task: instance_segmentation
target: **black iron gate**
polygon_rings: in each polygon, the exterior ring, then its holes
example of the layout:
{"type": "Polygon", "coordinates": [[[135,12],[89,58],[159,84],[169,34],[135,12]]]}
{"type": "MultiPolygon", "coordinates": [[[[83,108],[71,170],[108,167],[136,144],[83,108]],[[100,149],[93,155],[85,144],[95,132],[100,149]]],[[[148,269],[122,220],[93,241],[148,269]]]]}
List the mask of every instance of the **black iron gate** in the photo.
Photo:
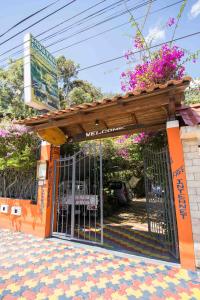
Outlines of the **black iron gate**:
{"type": "Polygon", "coordinates": [[[54,162],[54,181],[52,231],[54,236],[63,236],[76,240],[83,240],[92,243],[99,243],[103,244],[103,198],[102,175],[102,157],[101,144],[94,143],[86,145],[77,153],[72,156],[62,158],[54,162]]]}
{"type": "Polygon", "coordinates": [[[147,204],[148,226],[149,231],[159,239],[169,251],[172,255],[178,259],[179,255],[177,232],[176,217],[175,213],[174,200],[173,194],[171,173],[170,160],[169,156],[168,147],[159,150],[151,148],[152,149],[145,149],[144,154],[145,187],[147,204]]]}

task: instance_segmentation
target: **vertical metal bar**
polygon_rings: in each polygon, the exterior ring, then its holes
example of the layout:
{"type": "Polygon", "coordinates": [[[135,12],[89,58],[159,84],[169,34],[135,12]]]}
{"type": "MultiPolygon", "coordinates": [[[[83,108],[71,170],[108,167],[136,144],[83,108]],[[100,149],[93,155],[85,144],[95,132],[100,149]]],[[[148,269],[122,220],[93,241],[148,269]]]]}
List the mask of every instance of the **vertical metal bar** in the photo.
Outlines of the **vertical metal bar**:
{"type": "Polygon", "coordinates": [[[61,196],[61,190],[60,192],[61,188],[61,162],[59,159],[58,163],[57,168],[59,168],[59,189],[58,200],[57,215],[57,232],[59,232],[60,216],[60,204],[61,198],[60,200],[61,196]]]}
{"type": "Polygon", "coordinates": [[[171,234],[170,230],[171,216],[169,206],[168,185],[167,187],[167,169],[166,152],[166,146],[163,150],[162,155],[163,161],[162,166],[163,164],[163,175],[164,193],[164,201],[165,219],[165,239],[167,240],[166,245],[168,249],[170,248],[171,238],[170,239],[171,234]]]}
{"type": "Polygon", "coordinates": [[[66,200],[67,210],[66,215],[67,213],[66,218],[66,222],[67,226],[66,224],[67,229],[66,233],[67,235],[70,234],[71,236],[71,232],[69,233],[68,234],[69,220],[69,210],[70,196],[71,198],[70,191],[70,169],[71,159],[68,155],[67,162],[67,185],[66,200]]]}
{"type": "MultiPolygon", "coordinates": [[[[57,162],[58,161],[54,160],[54,171],[53,175],[54,173],[53,186],[52,205],[52,210],[51,215],[52,213],[51,222],[51,234],[52,236],[54,225],[54,216],[55,208],[57,209],[59,208],[56,208],[56,185],[57,179],[56,181],[57,176],[57,172],[55,171],[57,171],[56,166],[57,166],[57,162]]],[[[57,210],[56,213],[57,215],[57,210]]]]}
{"type": "MultiPolygon", "coordinates": [[[[62,214],[61,221],[62,219],[61,226],[61,232],[62,234],[64,230],[63,225],[64,225],[63,222],[64,217],[63,212],[64,211],[63,204],[64,200],[63,202],[64,194],[64,182],[62,179],[62,183],[61,187],[62,191],[61,193],[62,197],[61,195],[62,203],[61,210],[62,214]]],[[[65,167],[65,161],[62,162],[61,174],[62,172],[61,176],[62,176],[61,178],[63,179],[63,170],[65,167]]]]}
{"type": "Polygon", "coordinates": [[[71,236],[73,239],[74,235],[74,231],[75,219],[74,221],[75,213],[75,187],[76,171],[76,156],[74,155],[72,159],[72,198],[71,215],[71,236]]]}
{"type": "Polygon", "coordinates": [[[172,179],[171,170],[170,159],[169,155],[168,146],[166,152],[167,162],[167,166],[168,170],[167,170],[169,186],[170,201],[171,205],[171,211],[173,223],[173,235],[175,243],[174,248],[174,254],[176,258],[179,258],[179,250],[178,241],[177,226],[175,212],[174,196],[173,192],[172,183],[172,179]]]}
{"type": "MultiPolygon", "coordinates": [[[[86,149],[84,149],[83,154],[83,158],[84,162],[83,166],[84,170],[83,174],[84,178],[83,183],[84,181],[84,200],[86,197],[86,162],[85,164],[86,156],[86,149]]],[[[86,211],[85,202],[84,205],[84,214],[83,212],[84,216],[83,215],[84,219],[83,223],[84,230],[83,228],[84,232],[84,239],[85,241],[86,226],[85,217],[86,219],[86,211]]]]}
{"type": "Polygon", "coordinates": [[[101,212],[100,210],[101,226],[101,244],[103,244],[103,179],[102,162],[102,145],[100,140],[99,150],[100,160],[100,208],[101,212]]]}
{"type": "Polygon", "coordinates": [[[81,182],[81,160],[79,156],[78,165],[78,173],[79,171],[78,176],[79,192],[79,202],[78,202],[79,204],[78,209],[79,207],[78,211],[79,209],[78,220],[78,240],[80,236],[81,220],[81,203],[80,205],[81,201],[81,187],[82,189],[81,182]]]}
{"type": "MultiPolygon", "coordinates": [[[[66,181],[65,181],[66,165],[66,158],[64,158],[64,164],[63,169],[64,167],[63,174],[63,192],[62,205],[64,212],[64,218],[66,223],[66,181]]],[[[63,229],[63,230],[66,235],[66,225],[65,223],[65,231],[64,229],[64,228],[63,229]]],[[[64,227],[64,224],[63,223],[63,227],[64,227]]]]}
{"type": "MultiPolygon", "coordinates": [[[[95,210],[94,215],[95,213],[94,220],[94,228],[95,236],[94,238],[96,243],[97,236],[96,231],[97,233],[97,222],[96,217],[97,219],[96,213],[97,215],[97,209],[96,209],[98,206],[98,201],[97,196],[98,198],[97,191],[97,184],[98,180],[97,175],[98,177],[97,172],[98,174],[97,170],[97,166],[96,162],[97,156],[97,146],[95,143],[95,147],[94,150],[95,148],[94,159],[93,165],[94,179],[94,187],[95,203],[95,210]]],[[[99,153],[98,154],[99,156],[99,153]]]]}
{"type": "Polygon", "coordinates": [[[168,169],[167,152],[167,148],[166,146],[164,150],[165,162],[165,170],[166,194],[166,201],[167,205],[166,207],[167,211],[166,216],[167,219],[166,219],[168,234],[168,245],[167,245],[170,252],[173,252],[174,245],[174,241],[173,224],[172,211],[170,195],[170,188],[169,186],[170,184],[168,176],[168,169]]]}
{"type": "Polygon", "coordinates": [[[147,221],[148,223],[148,232],[151,232],[150,220],[149,211],[149,184],[148,171],[149,163],[147,149],[145,149],[143,153],[144,169],[145,185],[146,202],[147,221]]]}
{"type": "MultiPolygon", "coordinates": [[[[91,144],[88,160],[88,165],[89,163],[88,168],[89,168],[88,171],[89,172],[88,175],[89,179],[88,180],[88,191],[89,201],[89,205],[91,205],[91,201],[90,198],[92,194],[91,192],[91,188],[90,175],[91,169],[90,171],[91,166],[90,161],[90,157],[93,153],[92,152],[94,151],[91,151],[92,147],[92,146],[91,144]]],[[[91,216],[91,210],[89,209],[88,213],[88,217],[89,221],[88,219],[89,235],[89,241],[91,238],[91,218],[90,220],[91,216]]]]}

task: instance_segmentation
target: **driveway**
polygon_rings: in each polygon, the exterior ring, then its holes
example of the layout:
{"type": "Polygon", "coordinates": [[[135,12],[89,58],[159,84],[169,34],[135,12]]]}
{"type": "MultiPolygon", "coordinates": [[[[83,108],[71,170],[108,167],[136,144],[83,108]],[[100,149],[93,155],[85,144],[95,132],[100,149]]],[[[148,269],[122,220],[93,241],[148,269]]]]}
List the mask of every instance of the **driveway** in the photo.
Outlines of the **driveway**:
{"type": "Polygon", "coordinates": [[[95,247],[79,246],[69,242],[62,242],[50,239],[45,240],[20,233],[15,233],[5,230],[0,230],[0,299],[8,300],[43,299],[72,299],[77,300],[86,299],[94,300],[99,299],[114,299],[118,300],[129,299],[150,299],[154,300],[163,299],[192,299],[190,300],[200,299],[200,283],[197,273],[187,271],[169,263],[164,264],[160,264],[139,258],[127,256],[121,257],[116,255],[111,252],[106,252],[102,250],[98,251],[95,247]]]}

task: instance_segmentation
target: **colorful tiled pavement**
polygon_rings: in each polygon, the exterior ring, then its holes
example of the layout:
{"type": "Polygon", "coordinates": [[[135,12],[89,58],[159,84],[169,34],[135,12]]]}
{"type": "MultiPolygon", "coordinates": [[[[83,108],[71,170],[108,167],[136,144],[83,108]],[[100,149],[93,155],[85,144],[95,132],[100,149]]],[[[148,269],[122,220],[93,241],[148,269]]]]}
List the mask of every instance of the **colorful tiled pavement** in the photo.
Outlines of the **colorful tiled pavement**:
{"type": "Polygon", "coordinates": [[[51,240],[44,240],[20,233],[15,233],[5,230],[0,230],[0,299],[9,300],[21,299],[20,300],[58,299],[62,300],[67,299],[81,300],[112,299],[120,300],[127,299],[149,299],[153,300],[166,299],[170,300],[175,299],[188,299],[195,300],[200,299],[200,283],[196,272],[189,272],[180,268],[173,266],[150,263],[141,259],[126,257],[120,257],[91,248],[73,246],[73,244],[51,240]]]}

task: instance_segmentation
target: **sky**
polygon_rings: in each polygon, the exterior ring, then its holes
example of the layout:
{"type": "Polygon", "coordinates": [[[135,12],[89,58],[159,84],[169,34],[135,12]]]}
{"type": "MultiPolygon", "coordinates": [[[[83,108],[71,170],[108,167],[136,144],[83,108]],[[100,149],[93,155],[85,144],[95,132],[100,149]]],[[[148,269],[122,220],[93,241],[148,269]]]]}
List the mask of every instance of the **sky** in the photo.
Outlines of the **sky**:
{"type": "MultiPolygon", "coordinates": [[[[141,25],[144,21],[144,17],[149,6],[145,4],[147,0],[127,0],[119,2],[119,0],[106,0],[92,9],[72,19],[67,21],[53,30],[48,30],[59,23],[71,18],[77,14],[100,2],[100,0],[76,0],[71,4],[53,15],[1,45],[0,46],[0,66],[6,65],[9,58],[18,58],[23,54],[12,55],[18,50],[22,50],[23,46],[16,49],[3,55],[1,54],[23,42],[24,34],[30,32],[35,36],[46,30],[49,31],[37,38],[40,40],[51,34],[56,33],[51,39],[42,41],[43,46],[49,46],[48,50],[56,56],[63,55],[80,65],[80,69],[121,56],[128,50],[132,48],[135,29],[131,25],[129,21],[130,17],[126,7],[130,9],[144,3],[144,5],[131,12],[141,25]],[[92,18],[85,19],[81,23],[80,20],[112,4],[119,5],[114,8],[92,18]],[[121,17],[114,18],[91,29],[83,31],[83,29],[102,22],[104,20],[117,15],[122,12],[125,12],[121,17]],[[91,39],[87,40],[90,37],[97,34],[101,34],[91,39]],[[85,41],[75,45],[71,45],[83,40],[85,41]],[[68,46],[68,48],[58,51],[57,50],[68,46]],[[66,32],[60,32],[63,28],[66,32]],[[65,39],[61,42],[57,42],[61,39],[65,39]],[[110,30],[103,34],[99,33],[110,30]],[[114,27],[119,27],[111,30],[114,27]]],[[[144,27],[143,32],[144,36],[148,38],[154,37],[154,44],[162,43],[168,40],[172,37],[173,27],[166,29],[166,23],[170,17],[176,17],[180,10],[181,2],[157,12],[155,11],[180,1],[176,0],[154,0],[151,6],[149,15],[144,27]]],[[[133,68],[134,64],[128,65],[126,59],[122,58],[96,67],[81,71],[78,75],[80,79],[86,80],[98,87],[105,93],[120,93],[120,73],[128,68],[133,68]]],[[[17,22],[45,6],[56,0],[0,0],[1,5],[0,14],[0,35],[17,22]]],[[[189,0],[176,32],[176,38],[192,33],[200,31],[200,0],[189,0]]],[[[64,5],[73,0],[59,0],[58,2],[39,14],[28,20],[0,38],[0,44],[15,34],[64,5]]],[[[200,50],[200,34],[177,42],[177,45],[192,52],[200,50]]],[[[196,63],[190,62],[186,64],[186,73],[194,78],[200,77],[200,60],[198,59],[196,63]]],[[[139,63],[139,56],[134,56],[135,63],[139,63]]]]}

